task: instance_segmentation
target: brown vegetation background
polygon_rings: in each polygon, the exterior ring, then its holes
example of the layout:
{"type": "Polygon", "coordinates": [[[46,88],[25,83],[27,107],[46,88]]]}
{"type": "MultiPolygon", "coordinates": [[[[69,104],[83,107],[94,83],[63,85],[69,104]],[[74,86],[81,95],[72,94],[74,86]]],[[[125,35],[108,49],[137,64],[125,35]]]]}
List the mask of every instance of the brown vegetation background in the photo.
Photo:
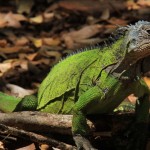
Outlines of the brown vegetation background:
{"type": "Polygon", "coordinates": [[[0,90],[9,94],[22,97],[25,95],[31,94],[36,92],[41,82],[52,67],[54,65],[60,60],[70,54],[79,50],[79,51],[93,44],[101,44],[118,26],[122,26],[133,23],[139,20],[145,20],[150,21],[150,0],[4,0],[0,0],[0,90]]]}
{"type": "Polygon", "coordinates": [[[51,67],[61,59],[72,53],[78,49],[91,45],[99,43],[106,39],[109,35],[118,26],[123,26],[141,20],[146,20],[150,21],[150,0],[81,0],[28,0],[11,0],[5,1],[1,0],[0,3],[0,86],[1,90],[5,91],[18,96],[23,96],[29,93],[34,93],[43,79],[49,71],[51,67]],[[29,89],[31,90],[25,90],[21,88],[29,89]]]}

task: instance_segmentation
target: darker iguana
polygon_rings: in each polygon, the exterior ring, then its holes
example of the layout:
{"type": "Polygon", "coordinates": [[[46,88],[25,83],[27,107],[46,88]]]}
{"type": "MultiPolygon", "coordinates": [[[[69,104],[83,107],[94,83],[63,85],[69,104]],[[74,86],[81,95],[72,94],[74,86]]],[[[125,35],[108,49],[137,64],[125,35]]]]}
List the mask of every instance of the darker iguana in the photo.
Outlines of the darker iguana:
{"type": "MultiPolygon", "coordinates": [[[[5,112],[9,111],[30,110],[34,109],[45,112],[63,114],[73,114],[72,129],[73,136],[78,149],[83,148],[87,150],[95,149],[91,145],[87,138],[88,136],[88,127],[86,121],[86,116],[90,114],[98,114],[111,112],[130,94],[135,94],[139,99],[139,103],[137,109],[138,115],[136,120],[138,125],[143,122],[146,123],[148,120],[149,98],[150,90],[143,77],[144,68],[143,64],[150,59],[142,59],[149,55],[150,55],[150,22],[144,21],[138,21],[136,24],[118,28],[114,37],[110,37],[109,42],[112,41],[108,46],[100,47],[99,46],[70,56],[56,64],[44,80],[40,86],[38,93],[38,102],[33,100],[32,96],[28,96],[22,99],[15,98],[4,96],[1,92],[0,109],[5,112]]],[[[135,137],[135,143],[141,142],[138,137],[143,137],[143,132],[135,137]]],[[[143,141],[139,149],[143,149],[144,145],[143,141]]],[[[145,132],[146,127],[141,129],[145,132]]]]}

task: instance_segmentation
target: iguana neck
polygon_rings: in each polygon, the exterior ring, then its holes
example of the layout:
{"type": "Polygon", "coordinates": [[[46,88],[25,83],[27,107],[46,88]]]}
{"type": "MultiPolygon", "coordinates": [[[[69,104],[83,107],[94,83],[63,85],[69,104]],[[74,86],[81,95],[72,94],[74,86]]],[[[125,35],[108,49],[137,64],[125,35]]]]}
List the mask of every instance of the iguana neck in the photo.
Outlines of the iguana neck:
{"type": "MultiPolygon", "coordinates": [[[[149,63],[150,63],[149,58],[150,60],[150,56],[149,56],[145,58],[141,59],[136,56],[132,57],[134,56],[130,57],[130,55],[126,56],[128,57],[124,57],[123,61],[122,59],[118,64],[117,63],[115,69],[113,71],[114,73],[118,73],[119,74],[120,73],[121,74],[127,70],[132,66],[136,63],[135,62],[141,61],[141,63],[146,65],[146,66],[150,66],[149,63]],[[143,60],[143,63],[142,62],[143,60]]],[[[148,68],[149,70],[149,67],[145,67],[148,68]]],[[[143,64],[142,66],[144,68],[143,64]]]]}
{"type": "Polygon", "coordinates": [[[150,79],[150,56],[147,57],[142,59],[141,59],[134,64],[130,66],[127,66],[126,68],[123,68],[124,66],[126,65],[124,65],[122,70],[120,68],[120,72],[116,72],[118,71],[117,69],[112,73],[114,76],[124,80],[131,80],[129,81],[139,78],[143,77],[141,78],[144,78],[145,77],[150,79]],[[123,72],[123,70],[124,69],[124,70],[123,72]]]}
{"type": "Polygon", "coordinates": [[[106,58],[107,61],[109,61],[107,62],[112,61],[113,65],[115,63],[117,63],[121,61],[125,58],[126,52],[125,50],[121,48],[122,46],[122,42],[123,44],[124,37],[120,37],[120,39],[119,39],[110,46],[108,46],[104,47],[102,51],[106,54],[104,54],[106,58]]]}
{"type": "Polygon", "coordinates": [[[122,44],[124,39],[124,37],[120,37],[120,39],[119,39],[110,46],[106,46],[102,49],[99,51],[99,55],[100,55],[98,59],[99,59],[99,63],[100,61],[102,65],[101,68],[102,68],[97,78],[97,81],[101,76],[101,74],[104,69],[109,75],[111,72],[111,75],[113,71],[114,73],[114,71],[125,58],[126,54],[126,50],[122,48],[122,44]]]}
{"type": "MultiPolygon", "coordinates": [[[[143,60],[145,62],[143,63],[147,66],[148,65],[149,67],[150,60],[149,62],[150,56],[147,57],[143,59],[132,54],[126,54],[126,50],[122,50],[122,45],[119,46],[119,48],[121,48],[116,50],[115,48],[112,50],[116,52],[112,53],[115,55],[116,59],[116,63],[115,63],[111,65],[106,69],[105,69],[108,73],[113,75],[119,78],[121,75],[122,77],[122,73],[123,75],[126,71],[131,70],[131,71],[132,72],[132,70],[139,68],[139,66],[137,66],[138,64],[141,65],[143,60]],[[118,55],[118,52],[121,53],[123,54],[118,55]],[[130,69],[131,68],[133,69],[130,69]]],[[[141,67],[143,67],[142,65],[141,67]]],[[[131,72],[130,75],[131,74],[132,74],[131,72]]],[[[141,56],[142,58],[142,55],[141,56]]],[[[134,74],[134,71],[133,73],[134,74]]]]}
{"type": "Polygon", "coordinates": [[[146,60],[146,63],[145,60],[146,59],[140,59],[138,62],[138,58],[136,56],[134,57],[132,56],[131,58],[129,54],[126,54],[126,50],[122,49],[122,39],[120,39],[109,48],[108,49],[109,56],[106,58],[109,59],[113,58],[113,63],[111,63],[107,66],[105,65],[102,70],[102,71],[104,70],[109,74],[111,74],[117,78],[122,78],[120,77],[130,79],[136,78],[136,75],[140,76],[140,75],[142,71],[141,69],[143,68],[143,63],[141,62],[145,62],[144,64],[146,64],[150,63],[150,61],[147,61],[150,59],[150,55],[146,60]],[[138,63],[135,63],[136,62],[138,63]]]}

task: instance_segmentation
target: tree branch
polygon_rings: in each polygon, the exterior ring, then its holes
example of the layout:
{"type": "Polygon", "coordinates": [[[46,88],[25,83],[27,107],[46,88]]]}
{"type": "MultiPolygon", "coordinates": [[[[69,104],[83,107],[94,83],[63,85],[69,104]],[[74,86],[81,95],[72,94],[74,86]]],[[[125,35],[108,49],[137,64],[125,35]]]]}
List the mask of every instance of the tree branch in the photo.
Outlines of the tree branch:
{"type": "MultiPolygon", "coordinates": [[[[48,144],[57,148],[69,150],[76,149],[76,148],[68,144],[66,144],[62,142],[55,140],[49,137],[43,136],[32,132],[28,132],[21,129],[18,129],[11,127],[1,124],[0,125],[0,134],[5,134],[6,136],[6,134],[11,136],[11,135],[23,138],[23,139],[27,139],[27,138],[34,142],[41,143],[43,143],[48,144]]],[[[6,138],[7,140],[7,137],[6,138]]]]}
{"type": "MultiPolygon", "coordinates": [[[[26,111],[22,112],[4,113],[0,113],[0,120],[1,124],[4,124],[13,127],[17,127],[25,130],[34,132],[39,131],[44,132],[48,133],[47,132],[51,133],[51,132],[63,134],[71,135],[72,115],[61,115],[45,113],[39,112],[26,111]]],[[[91,126],[93,124],[89,122],[88,124],[91,126]]]]}

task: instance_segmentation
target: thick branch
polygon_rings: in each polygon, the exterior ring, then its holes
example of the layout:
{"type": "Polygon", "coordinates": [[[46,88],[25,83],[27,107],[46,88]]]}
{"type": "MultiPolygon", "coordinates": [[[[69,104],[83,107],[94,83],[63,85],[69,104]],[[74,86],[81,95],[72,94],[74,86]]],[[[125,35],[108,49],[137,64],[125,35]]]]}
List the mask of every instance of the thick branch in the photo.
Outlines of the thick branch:
{"type": "MultiPolygon", "coordinates": [[[[45,143],[55,147],[58,147],[61,149],[64,149],[59,147],[66,147],[64,148],[66,149],[70,149],[74,148],[72,146],[58,141],[48,137],[44,136],[44,132],[47,133],[56,133],[71,135],[72,115],[57,115],[39,112],[33,112],[27,111],[29,112],[22,112],[4,113],[0,113],[0,122],[4,125],[0,125],[0,134],[6,135],[10,134],[13,136],[30,139],[31,140],[35,142],[41,143],[45,143]],[[16,127],[20,129],[13,128],[16,127]]],[[[107,137],[111,137],[112,133],[123,127],[125,127],[125,125],[133,120],[133,114],[131,113],[124,113],[126,114],[110,115],[99,115],[89,116],[90,120],[92,120],[93,123],[94,121],[94,125],[90,122],[88,120],[88,123],[92,130],[93,130],[95,125],[97,130],[97,127],[101,129],[100,131],[94,131],[93,134],[94,136],[107,137]],[[106,125],[108,129],[106,132],[106,125]]]]}
{"type": "MultiPolygon", "coordinates": [[[[72,115],[61,115],[53,114],[38,112],[33,112],[29,111],[25,112],[26,111],[22,112],[4,113],[0,113],[0,120],[1,124],[4,124],[13,127],[19,127],[17,128],[23,129],[27,131],[38,132],[45,133],[43,132],[50,133],[59,133],[64,134],[71,135],[72,117],[72,115]]],[[[112,130],[112,127],[116,125],[117,126],[118,121],[121,127],[122,126],[120,122],[124,122],[125,120],[128,124],[133,118],[133,113],[124,113],[126,114],[110,115],[103,115],[91,116],[89,117],[92,122],[94,121],[94,125],[88,120],[88,124],[93,131],[94,127],[95,124],[96,128],[98,126],[103,129],[102,125],[103,126],[105,127],[106,125],[110,127],[112,130]],[[126,118],[128,119],[123,119],[126,118]]]]}
{"type": "Polygon", "coordinates": [[[23,112],[3,113],[0,113],[0,121],[1,123],[12,127],[16,127],[27,130],[28,131],[49,132],[51,133],[52,131],[55,132],[59,131],[57,132],[64,134],[71,134],[71,122],[72,116],[70,115],[55,115],[46,113],[36,112],[27,111],[26,113],[25,111],[23,112]]]}

